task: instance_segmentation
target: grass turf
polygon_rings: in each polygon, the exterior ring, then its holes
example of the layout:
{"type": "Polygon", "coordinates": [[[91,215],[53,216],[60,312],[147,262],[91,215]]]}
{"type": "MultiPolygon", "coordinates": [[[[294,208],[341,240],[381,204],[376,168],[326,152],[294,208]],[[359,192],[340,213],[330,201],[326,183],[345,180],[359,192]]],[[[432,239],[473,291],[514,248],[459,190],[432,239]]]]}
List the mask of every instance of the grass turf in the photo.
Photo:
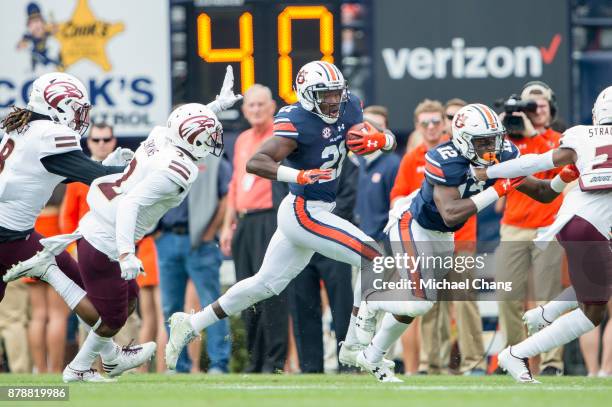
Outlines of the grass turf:
{"type": "MultiPolygon", "coordinates": [[[[404,378],[404,383],[392,384],[376,383],[373,378],[365,375],[245,375],[237,374],[218,376],[196,375],[147,375],[133,374],[121,376],[116,383],[96,384],[82,383],[70,384],[69,402],[43,402],[43,406],[131,407],[186,406],[281,406],[285,407],[302,406],[395,406],[476,406],[499,407],[506,406],[519,407],[599,406],[610,405],[612,398],[612,379],[602,379],[578,377],[542,377],[541,385],[521,385],[504,376],[471,377],[453,376],[421,376],[404,378]]],[[[61,378],[57,375],[0,375],[0,386],[19,385],[61,385],[61,378]]],[[[0,402],[0,405],[41,406],[40,401],[0,402]]]]}

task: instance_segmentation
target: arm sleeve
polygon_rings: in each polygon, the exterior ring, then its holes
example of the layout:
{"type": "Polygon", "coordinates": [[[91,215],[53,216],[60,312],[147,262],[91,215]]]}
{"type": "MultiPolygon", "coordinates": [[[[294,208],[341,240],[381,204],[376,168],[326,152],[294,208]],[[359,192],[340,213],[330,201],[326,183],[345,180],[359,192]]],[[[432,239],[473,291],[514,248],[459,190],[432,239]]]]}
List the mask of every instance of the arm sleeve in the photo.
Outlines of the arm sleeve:
{"type": "Polygon", "coordinates": [[[125,167],[121,166],[105,166],[98,162],[92,160],[88,157],[80,149],[62,153],[50,155],[41,158],[40,160],[46,170],[54,174],[65,177],[70,182],[82,182],[89,185],[97,178],[110,174],[123,172],[125,167]]]}
{"type": "Polygon", "coordinates": [[[543,154],[527,154],[511,160],[507,161],[488,167],[486,171],[487,177],[491,179],[504,178],[513,178],[523,176],[527,176],[538,172],[545,171],[555,168],[553,161],[553,149],[543,154]]]}
{"type": "Polygon", "coordinates": [[[274,120],[273,129],[273,135],[292,139],[297,140],[298,136],[298,130],[288,117],[282,116],[277,115],[274,120]]]}
{"type": "Polygon", "coordinates": [[[130,253],[135,253],[135,231],[137,218],[140,207],[144,207],[151,206],[166,196],[180,193],[182,187],[163,172],[160,171],[148,176],[125,194],[117,207],[116,214],[116,230],[117,248],[119,254],[130,253]]]}

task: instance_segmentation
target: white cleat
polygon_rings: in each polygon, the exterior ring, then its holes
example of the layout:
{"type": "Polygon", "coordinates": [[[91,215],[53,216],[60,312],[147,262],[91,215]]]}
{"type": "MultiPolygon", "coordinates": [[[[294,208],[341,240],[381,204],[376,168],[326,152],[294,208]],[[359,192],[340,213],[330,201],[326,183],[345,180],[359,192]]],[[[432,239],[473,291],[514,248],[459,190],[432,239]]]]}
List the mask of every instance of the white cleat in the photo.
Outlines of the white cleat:
{"type": "Polygon", "coordinates": [[[498,356],[498,362],[500,367],[507,372],[519,383],[541,383],[534,379],[530,370],[527,358],[522,358],[512,355],[510,346],[501,351],[498,356]]]}
{"type": "Polygon", "coordinates": [[[106,383],[115,382],[117,379],[112,379],[106,378],[100,374],[94,369],[82,370],[78,370],[71,368],[68,364],[63,372],[63,383],[78,382],[91,382],[106,383]]]}
{"type": "Polygon", "coordinates": [[[186,345],[199,336],[193,329],[190,322],[190,314],[182,312],[175,312],[169,319],[170,331],[167,344],[165,348],[165,359],[167,367],[172,370],[175,370],[178,358],[181,352],[186,345]]]}
{"type": "Polygon", "coordinates": [[[102,360],[102,365],[105,372],[111,377],[116,377],[129,370],[140,366],[152,358],[155,353],[157,346],[155,342],[148,342],[141,345],[133,346],[124,346],[117,350],[117,355],[114,359],[108,360],[102,360]]]}
{"type": "Polygon", "coordinates": [[[386,365],[384,359],[377,363],[373,363],[367,360],[364,351],[358,353],[356,360],[357,366],[360,367],[365,371],[371,374],[380,382],[390,383],[393,382],[398,383],[403,381],[395,376],[393,370],[386,365]]]}
{"type": "Polygon", "coordinates": [[[527,327],[528,333],[530,336],[550,325],[553,321],[548,321],[544,316],[544,307],[540,306],[532,309],[525,312],[522,318],[524,323],[527,327]]]}
{"type": "Polygon", "coordinates": [[[355,327],[356,326],[355,334],[359,342],[364,346],[369,344],[374,336],[376,330],[377,318],[377,312],[370,310],[368,306],[366,301],[362,301],[360,305],[359,311],[356,317],[355,327]]]}
{"type": "Polygon", "coordinates": [[[44,248],[38,252],[32,257],[13,266],[7,271],[3,277],[3,282],[8,282],[16,280],[23,277],[32,277],[44,280],[45,275],[49,267],[56,264],[55,256],[44,248]]]}
{"type": "MultiPolygon", "coordinates": [[[[356,361],[357,355],[361,352],[365,350],[366,346],[359,344],[349,344],[345,342],[342,342],[338,357],[341,364],[349,366],[359,367],[356,361]]],[[[395,369],[395,363],[391,360],[383,358],[383,363],[390,369],[395,369]]]]}

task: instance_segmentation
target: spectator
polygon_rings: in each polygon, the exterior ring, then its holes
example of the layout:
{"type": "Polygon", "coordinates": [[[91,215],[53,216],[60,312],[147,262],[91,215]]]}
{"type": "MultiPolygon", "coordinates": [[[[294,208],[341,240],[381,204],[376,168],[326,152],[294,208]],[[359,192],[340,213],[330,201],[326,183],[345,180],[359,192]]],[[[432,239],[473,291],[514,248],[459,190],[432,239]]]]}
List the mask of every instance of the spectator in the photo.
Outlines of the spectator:
{"type": "Polygon", "coordinates": [[[11,373],[31,373],[30,352],[28,338],[28,306],[29,298],[26,284],[23,280],[19,280],[7,285],[5,295],[3,300],[0,304],[0,341],[3,345],[3,351],[1,356],[6,356],[8,363],[8,368],[11,373]]]}
{"type": "Polygon", "coordinates": [[[608,377],[612,376],[612,324],[610,318],[612,314],[612,302],[608,302],[608,321],[604,328],[600,326],[589,332],[583,335],[579,338],[580,346],[587,371],[588,377],[608,377]],[[601,364],[599,361],[600,342],[602,346],[601,358],[601,364]],[[601,331],[603,328],[603,336],[601,331]]]}
{"type": "MultiPolygon", "coordinates": [[[[276,229],[277,221],[273,197],[273,182],[246,172],[246,162],[257,150],[261,144],[273,135],[273,120],[276,107],[270,88],[257,84],[245,91],[242,111],[251,128],[241,133],[235,143],[233,162],[234,172],[229,187],[228,204],[221,235],[221,247],[224,254],[230,256],[233,252],[237,282],[252,276],[260,269],[269,242],[276,229]]],[[[241,313],[247,333],[247,347],[250,359],[246,371],[272,373],[283,369],[287,353],[288,339],[288,312],[287,293],[283,292],[257,304],[241,313]]]]}
{"type": "MultiPolygon", "coordinates": [[[[225,160],[213,156],[209,156],[198,162],[199,174],[187,197],[179,206],[168,211],[160,221],[160,234],[156,241],[160,271],[160,287],[163,313],[165,321],[175,312],[184,311],[185,294],[188,278],[193,282],[202,307],[206,306],[220,296],[220,278],[219,274],[222,258],[216,239],[216,235],[222,223],[225,211],[228,186],[231,176],[231,165],[225,160]]],[[[212,374],[227,373],[231,349],[228,319],[212,324],[207,330],[207,350],[210,361],[208,373],[212,374]]],[[[176,368],[177,372],[187,373],[191,371],[192,362],[185,349],[180,355],[176,368]]]]}
{"type": "MultiPolygon", "coordinates": [[[[406,372],[410,374],[416,373],[416,356],[413,349],[420,347],[421,352],[419,371],[431,373],[439,373],[448,366],[450,351],[450,317],[448,301],[440,301],[426,314],[421,318],[420,329],[420,346],[415,344],[419,329],[416,324],[412,324],[402,338],[403,343],[406,372]]],[[[416,107],[413,119],[423,137],[423,143],[417,146],[403,157],[391,195],[392,204],[397,198],[406,196],[420,187],[424,179],[425,155],[428,150],[449,139],[444,133],[445,111],[452,112],[448,105],[446,111],[439,102],[426,99],[416,107]]],[[[482,328],[477,306],[474,301],[455,301],[455,310],[459,335],[459,344],[462,354],[462,370],[470,374],[484,373],[484,362],[482,358],[484,351],[482,340],[482,328]]],[[[476,219],[474,215],[455,235],[456,255],[463,255],[471,253],[475,250],[476,232],[476,219]]],[[[452,106],[460,104],[461,100],[453,99],[452,106]]],[[[467,272],[464,278],[468,277],[467,272]]]]}
{"type": "MultiPolygon", "coordinates": [[[[77,228],[79,220],[90,210],[87,202],[88,186],[82,183],[71,183],[67,185],[66,190],[60,211],[59,225],[61,233],[71,233],[77,228]]],[[[102,161],[117,147],[117,141],[114,135],[112,126],[105,123],[97,123],[92,126],[86,142],[93,161],[102,161]]],[[[154,246],[151,242],[151,237],[146,237],[139,244],[138,255],[145,263],[145,270],[149,279],[155,279],[158,273],[155,263],[147,260],[157,256],[154,246]],[[144,243],[146,249],[139,248],[144,243]]],[[[115,337],[115,341],[121,345],[126,345],[133,339],[137,339],[140,320],[136,313],[132,313],[124,326],[115,337]]],[[[80,323],[80,336],[81,343],[86,336],[85,332],[87,328],[80,323]]],[[[164,343],[157,345],[163,350],[164,343]]],[[[71,250],[75,256],[79,253],[74,253],[74,246],[71,250]]],[[[142,290],[139,295],[143,295],[142,290]]]]}
{"type": "MultiPolygon", "coordinates": [[[[59,373],[63,371],[66,343],[67,321],[70,311],[60,295],[48,284],[39,279],[26,279],[29,294],[31,309],[31,317],[28,328],[28,335],[30,351],[36,373],[59,373]]],[[[54,191],[52,196],[35,223],[35,230],[43,236],[48,237],[60,234],[59,221],[60,206],[65,190],[65,185],[60,184],[54,191]]]]}
{"type": "MultiPolygon", "coordinates": [[[[306,268],[293,280],[290,292],[291,312],[294,334],[302,373],[324,373],[323,318],[322,298],[321,294],[322,288],[326,290],[332,315],[333,325],[336,338],[336,358],[339,351],[340,343],[344,341],[349,324],[353,304],[352,269],[349,264],[333,260],[315,252],[306,268]]],[[[348,158],[343,164],[338,184],[336,203],[333,213],[353,223],[356,200],[358,176],[358,167],[348,158]]],[[[340,372],[350,370],[338,362],[340,372]]]]}
{"type": "MultiPolygon", "coordinates": [[[[400,159],[396,154],[386,154],[379,150],[371,154],[358,157],[359,169],[358,186],[355,211],[360,229],[380,243],[384,238],[384,228],[387,222],[390,205],[390,194],[398,171],[400,159]],[[372,197],[379,197],[379,199],[372,199],[372,197]]],[[[364,111],[364,119],[383,129],[388,129],[387,119],[389,113],[384,106],[368,106],[364,111]]]]}
{"type": "MultiPolygon", "coordinates": [[[[539,230],[552,224],[563,199],[561,195],[552,202],[545,204],[533,200],[517,191],[512,191],[507,194],[505,208],[501,223],[500,233],[501,243],[495,254],[496,272],[496,279],[500,281],[512,281],[513,298],[506,298],[501,291],[498,298],[500,327],[507,340],[507,345],[513,345],[522,341],[526,338],[522,317],[524,310],[524,301],[515,298],[518,293],[527,291],[530,269],[532,274],[533,290],[536,299],[545,302],[554,298],[561,290],[561,273],[562,251],[557,245],[550,245],[543,251],[536,248],[532,242],[539,230]]],[[[518,112],[512,113],[522,119],[524,129],[521,134],[511,135],[510,139],[518,148],[521,154],[535,153],[540,154],[559,146],[560,134],[549,127],[556,112],[554,93],[547,85],[541,82],[529,82],[521,91],[521,100],[534,100],[537,104],[537,112],[518,112]]],[[[560,375],[563,371],[562,348],[558,348],[541,355],[541,375],[560,375]]],[[[559,170],[552,170],[534,175],[538,178],[547,179],[553,178],[559,170]]]]}
{"type": "Polygon", "coordinates": [[[444,119],[445,129],[445,133],[450,137],[452,137],[452,121],[456,112],[463,107],[467,105],[467,102],[462,99],[458,98],[452,98],[445,103],[444,108],[444,112],[445,116],[444,119]]]}

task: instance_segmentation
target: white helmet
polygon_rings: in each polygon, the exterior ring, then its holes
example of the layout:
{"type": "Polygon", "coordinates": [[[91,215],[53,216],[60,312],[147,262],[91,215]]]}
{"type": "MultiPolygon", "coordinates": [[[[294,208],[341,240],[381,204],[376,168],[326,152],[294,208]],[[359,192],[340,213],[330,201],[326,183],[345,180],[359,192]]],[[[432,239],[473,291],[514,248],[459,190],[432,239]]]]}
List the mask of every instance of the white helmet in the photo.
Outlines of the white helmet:
{"type": "Polygon", "coordinates": [[[314,61],[308,63],[301,68],[296,77],[295,86],[298,100],[304,109],[312,112],[321,118],[325,123],[332,124],[336,122],[342,113],[340,109],[347,100],[347,84],[341,72],[334,64],[323,61],[314,61]],[[339,91],[340,93],[338,102],[330,103],[324,101],[325,93],[329,91],[339,91]],[[327,113],[322,112],[321,105],[327,105],[327,113]]]}
{"type": "Polygon", "coordinates": [[[452,123],[452,142],[465,158],[476,164],[485,166],[494,164],[498,159],[498,155],[502,153],[504,135],[506,131],[501,121],[495,112],[490,108],[482,104],[469,104],[460,109],[454,116],[452,123]]]}
{"type": "Polygon", "coordinates": [[[196,158],[202,158],[210,153],[218,157],[222,154],[223,148],[223,130],[221,124],[213,111],[203,104],[193,103],[188,103],[177,108],[169,115],[167,126],[170,130],[169,140],[172,144],[184,150],[196,158]]]}
{"type": "Polygon", "coordinates": [[[54,72],[52,73],[44,74],[33,82],[28,101],[27,109],[36,113],[50,117],[54,122],[66,125],[80,134],[81,136],[85,134],[90,122],[89,113],[91,106],[87,90],[80,80],[73,76],[65,73],[54,72]]]}
{"type": "Polygon", "coordinates": [[[595,102],[592,110],[593,120],[593,125],[604,125],[602,124],[612,125],[612,86],[609,86],[600,93],[597,98],[595,102]]]}

